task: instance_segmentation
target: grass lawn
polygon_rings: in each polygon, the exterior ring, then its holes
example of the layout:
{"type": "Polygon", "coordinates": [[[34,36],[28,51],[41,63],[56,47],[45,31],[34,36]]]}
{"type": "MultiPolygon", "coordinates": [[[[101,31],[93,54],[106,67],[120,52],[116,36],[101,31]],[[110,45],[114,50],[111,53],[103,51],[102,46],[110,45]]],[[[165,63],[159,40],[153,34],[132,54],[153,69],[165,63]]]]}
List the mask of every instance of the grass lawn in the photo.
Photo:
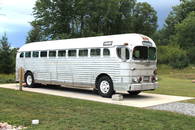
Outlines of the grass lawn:
{"type": "MultiPolygon", "coordinates": [[[[192,83],[193,78],[195,81],[195,67],[191,66],[181,70],[173,69],[168,66],[164,65],[160,65],[159,67],[158,65],[158,73],[159,81],[160,88],[159,88],[154,91],[147,91],[150,93],[166,94],[169,95],[184,96],[195,97],[195,83],[192,83]]],[[[195,100],[188,100],[187,102],[191,103],[195,103],[195,100]]]]}
{"type": "Polygon", "coordinates": [[[182,101],[182,102],[186,103],[190,103],[195,104],[195,99],[190,100],[182,101]]]}
{"type": "Polygon", "coordinates": [[[79,129],[87,130],[100,129],[131,129],[135,130],[146,129],[150,130],[153,129],[160,129],[164,130],[173,129],[184,129],[186,130],[191,129],[195,129],[195,117],[192,117],[170,112],[150,110],[131,107],[100,103],[75,99],[46,95],[27,92],[22,92],[14,90],[4,89],[0,88],[0,122],[7,122],[11,124],[27,126],[30,129],[38,130],[49,129],[53,130],[72,129],[76,130],[79,129]],[[34,126],[31,125],[31,119],[40,119],[40,125],[34,126]]]}
{"type": "Polygon", "coordinates": [[[15,81],[15,74],[0,74],[0,84],[5,83],[14,83],[15,81]]]}
{"type": "Polygon", "coordinates": [[[160,88],[158,88],[154,91],[147,91],[151,93],[165,94],[169,95],[184,96],[195,97],[195,83],[192,83],[192,81],[187,79],[185,79],[173,78],[168,75],[160,75],[159,84],[160,88]]]}
{"type": "MultiPolygon", "coordinates": [[[[180,70],[176,69],[172,69],[170,66],[164,65],[159,65],[158,68],[158,73],[159,81],[160,88],[159,88],[154,91],[146,91],[149,93],[154,93],[163,94],[180,96],[184,96],[195,97],[195,83],[191,83],[193,82],[190,80],[194,79],[195,81],[195,68],[194,66],[190,66],[184,69],[180,70]]],[[[3,83],[11,83],[15,82],[15,78],[14,74],[10,75],[0,74],[0,84],[3,83]]],[[[191,100],[187,102],[195,103],[195,100],[191,100]]]]}

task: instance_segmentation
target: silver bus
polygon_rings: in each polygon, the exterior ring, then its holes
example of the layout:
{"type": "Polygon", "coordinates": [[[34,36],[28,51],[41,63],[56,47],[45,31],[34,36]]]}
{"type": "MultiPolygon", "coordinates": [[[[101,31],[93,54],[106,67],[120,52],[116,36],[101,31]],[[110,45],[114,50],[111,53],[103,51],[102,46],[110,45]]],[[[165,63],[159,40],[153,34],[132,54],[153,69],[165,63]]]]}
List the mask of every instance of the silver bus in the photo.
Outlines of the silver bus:
{"type": "Polygon", "coordinates": [[[156,46],[152,39],[144,35],[138,34],[121,34],[119,35],[115,35],[81,38],[62,40],[58,40],[39,42],[30,43],[24,45],[18,50],[16,60],[16,79],[18,82],[18,74],[20,66],[24,69],[24,79],[27,87],[33,87],[36,83],[43,84],[48,84],[59,85],[69,87],[98,90],[99,95],[106,97],[111,97],[113,93],[118,92],[128,92],[129,94],[136,95],[143,91],[156,89],[158,86],[156,74],[157,66],[157,61],[156,46]]]}

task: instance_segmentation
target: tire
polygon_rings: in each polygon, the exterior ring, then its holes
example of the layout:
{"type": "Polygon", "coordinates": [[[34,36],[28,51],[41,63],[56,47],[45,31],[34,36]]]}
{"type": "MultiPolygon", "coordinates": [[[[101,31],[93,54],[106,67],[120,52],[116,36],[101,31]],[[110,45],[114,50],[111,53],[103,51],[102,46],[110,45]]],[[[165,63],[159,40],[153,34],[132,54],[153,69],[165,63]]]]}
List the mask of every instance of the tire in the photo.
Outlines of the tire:
{"type": "Polygon", "coordinates": [[[107,76],[104,76],[100,77],[100,78],[97,82],[97,87],[99,95],[101,95],[103,97],[109,98],[114,94],[113,83],[111,79],[107,76]]]}
{"type": "Polygon", "coordinates": [[[25,82],[27,87],[32,88],[35,86],[34,79],[34,77],[32,73],[31,72],[27,72],[25,75],[25,82]]]}
{"type": "Polygon", "coordinates": [[[137,95],[142,92],[140,91],[129,91],[127,92],[131,95],[137,95]]]}

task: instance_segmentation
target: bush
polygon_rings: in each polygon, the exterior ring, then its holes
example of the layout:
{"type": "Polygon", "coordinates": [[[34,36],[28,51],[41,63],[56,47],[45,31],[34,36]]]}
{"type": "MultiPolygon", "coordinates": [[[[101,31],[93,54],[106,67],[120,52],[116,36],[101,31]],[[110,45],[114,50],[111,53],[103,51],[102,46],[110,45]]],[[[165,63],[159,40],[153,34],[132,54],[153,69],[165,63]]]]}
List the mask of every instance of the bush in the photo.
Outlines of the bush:
{"type": "Polygon", "coordinates": [[[168,64],[169,62],[169,53],[168,55],[169,50],[168,46],[158,46],[158,63],[161,64],[168,64]]]}
{"type": "Polygon", "coordinates": [[[187,54],[189,58],[189,62],[192,64],[195,64],[195,47],[192,47],[187,50],[187,54]]]}
{"type": "Polygon", "coordinates": [[[158,50],[158,62],[161,64],[168,64],[174,68],[181,69],[187,67],[189,64],[189,60],[187,56],[186,51],[183,50],[177,46],[167,45],[169,46],[160,46],[158,50]]]}
{"type": "Polygon", "coordinates": [[[15,75],[13,74],[0,74],[0,84],[3,83],[15,83],[16,82],[15,79],[15,75]]]}

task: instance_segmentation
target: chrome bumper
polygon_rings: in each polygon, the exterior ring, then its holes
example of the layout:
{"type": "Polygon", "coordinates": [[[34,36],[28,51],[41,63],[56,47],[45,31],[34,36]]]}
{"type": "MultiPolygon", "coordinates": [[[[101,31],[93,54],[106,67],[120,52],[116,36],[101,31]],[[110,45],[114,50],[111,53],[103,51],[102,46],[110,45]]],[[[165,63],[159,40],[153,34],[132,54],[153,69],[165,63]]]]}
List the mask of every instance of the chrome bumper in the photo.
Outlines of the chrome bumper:
{"type": "Polygon", "coordinates": [[[130,91],[140,91],[153,90],[159,87],[158,82],[154,82],[156,83],[145,83],[135,84],[131,84],[129,88],[130,91]]]}

